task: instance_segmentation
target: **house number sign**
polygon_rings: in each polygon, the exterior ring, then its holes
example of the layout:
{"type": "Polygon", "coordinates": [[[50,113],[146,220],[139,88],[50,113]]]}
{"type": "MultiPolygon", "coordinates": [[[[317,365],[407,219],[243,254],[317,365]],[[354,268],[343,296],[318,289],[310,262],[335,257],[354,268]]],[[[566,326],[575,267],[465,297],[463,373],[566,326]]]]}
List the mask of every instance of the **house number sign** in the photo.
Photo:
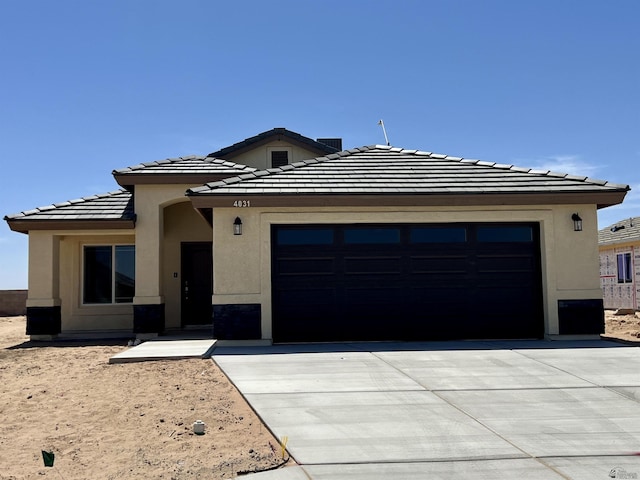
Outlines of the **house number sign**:
{"type": "Polygon", "coordinates": [[[250,200],[235,200],[233,204],[234,207],[239,207],[241,208],[246,207],[250,207],[251,205],[250,200]]]}

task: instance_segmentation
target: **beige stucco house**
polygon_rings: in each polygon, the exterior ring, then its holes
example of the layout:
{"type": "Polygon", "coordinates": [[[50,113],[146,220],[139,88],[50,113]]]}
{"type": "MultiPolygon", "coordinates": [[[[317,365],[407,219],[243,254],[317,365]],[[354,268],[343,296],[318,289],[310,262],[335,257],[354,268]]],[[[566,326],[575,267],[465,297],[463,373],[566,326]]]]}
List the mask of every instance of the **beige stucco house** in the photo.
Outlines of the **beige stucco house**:
{"type": "Polygon", "coordinates": [[[34,338],[63,334],[152,334],[193,326],[212,326],[215,339],[260,339],[279,342],[363,340],[411,340],[465,338],[519,338],[602,333],[603,303],[598,277],[597,209],[621,203],[629,187],[598,180],[386,146],[371,146],[342,151],[341,139],[311,139],[278,127],[204,157],[185,157],[138,165],[112,172],[121,189],[110,193],[51,205],[5,217],[12,230],[29,234],[29,286],[27,332],[34,338]]]}
{"type": "Polygon", "coordinates": [[[599,231],[600,275],[601,286],[603,293],[604,307],[610,309],[631,309],[640,310],[640,218],[636,217],[622,220],[599,231]]]}

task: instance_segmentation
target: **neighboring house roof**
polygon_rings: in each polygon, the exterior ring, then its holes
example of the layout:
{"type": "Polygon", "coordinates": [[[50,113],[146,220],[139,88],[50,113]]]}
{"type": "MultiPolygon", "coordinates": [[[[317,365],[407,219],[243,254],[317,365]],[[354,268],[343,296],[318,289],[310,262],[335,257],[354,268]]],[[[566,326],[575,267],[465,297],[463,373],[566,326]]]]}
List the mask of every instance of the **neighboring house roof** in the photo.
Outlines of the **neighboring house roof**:
{"type": "Polygon", "coordinates": [[[633,218],[625,219],[598,231],[598,237],[599,245],[614,245],[618,244],[640,242],[640,217],[635,217],[633,218]]]}
{"type": "Polygon", "coordinates": [[[25,233],[31,230],[56,229],[98,229],[102,228],[115,229],[129,229],[135,227],[135,215],[133,205],[133,196],[129,191],[119,190],[113,192],[86,197],[46,206],[4,217],[12,230],[25,233]]]}
{"type": "Polygon", "coordinates": [[[227,197],[260,196],[260,205],[292,205],[286,197],[293,195],[310,198],[322,196],[322,204],[329,204],[328,196],[341,197],[335,202],[344,205],[370,205],[372,201],[406,205],[430,205],[595,203],[600,207],[620,203],[630,186],[577,176],[524,168],[419,151],[378,145],[353,149],[280,167],[245,174],[191,189],[187,192],[196,206],[229,206],[227,197]],[[396,197],[395,201],[389,200],[390,195],[396,197]]]}
{"type": "Polygon", "coordinates": [[[275,128],[271,130],[266,131],[225,148],[209,154],[208,157],[223,158],[231,158],[244,152],[252,149],[262,144],[268,143],[274,140],[284,140],[312,151],[320,155],[335,153],[339,150],[331,146],[301,135],[301,134],[282,128],[275,128]]]}
{"type": "Polygon", "coordinates": [[[220,159],[194,155],[139,164],[134,166],[116,170],[112,172],[117,182],[122,186],[128,186],[138,184],[201,184],[253,171],[254,168],[220,159]]]}

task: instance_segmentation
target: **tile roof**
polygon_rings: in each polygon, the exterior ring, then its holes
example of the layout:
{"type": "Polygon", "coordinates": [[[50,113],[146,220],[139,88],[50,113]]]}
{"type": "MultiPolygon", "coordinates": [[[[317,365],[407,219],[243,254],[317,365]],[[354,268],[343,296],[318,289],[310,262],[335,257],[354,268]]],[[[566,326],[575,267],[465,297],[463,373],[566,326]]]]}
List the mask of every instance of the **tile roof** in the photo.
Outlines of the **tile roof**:
{"type": "Polygon", "coordinates": [[[76,199],[37,208],[4,217],[13,230],[25,232],[30,229],[45,228],[56,228],[51,222],[57,223],[71,221],[76,222],[79,229],[84,221],[87,227],[96,228],[97,224],[104,222],[109,225],[118,223],[124,228],[128,227],[133,228],[135,217],[133,205],[133,196],[129,191],[121,190],[76,199]]]}
{"type": "Polygon", "coordinates": [[[598,233],[598,240],[600,245],[612,245],[625,243],[640,242],[640,217],[635,217],[622,220],[602,229],[598,233]]]}
{"type": "Polygon", "coordinates": [[[454,195],[477,194],[548,194],[606,192],[627,192],[628,186],[585,177],[524,168],[427,152],[375,145],[345,151],[272,169],[253,172],[190,189],[188,195],[230,195],[237,194],[284,195],[288,194],[309,195],[358,195],[454,195]]]}
{"type": "Polygon", "coordinates": [[[204,183],[216,178],[235,176],[256,170],[251,167],[216,158],[192,155],[188,156],[168,159],[140,164],[122,169],[113,170],[113,174],[120,185],[128,185],[132,183],[139,183],[136,177],[149,176],[154,176],[158,183],[162,183],[162,176],[172,177],[175,182],[185,181],[187,183],[204,183]],[[207,177],[198,182],[197,177],[207,177]],[[189,181],[183,179],[189,176],[189,181]]]}
{"type": "Polygon", "coordinates": [[[320,154],[329,154],[337,152],[339,150],[331,146],[301,135],[301,134],[279,127],[259,134],[212,153],[207,156],[209,157],[224,158],[228,156],[269,140],[273,137],[283,137],[288,140],[305,146],[316,151],[320,154]]]}

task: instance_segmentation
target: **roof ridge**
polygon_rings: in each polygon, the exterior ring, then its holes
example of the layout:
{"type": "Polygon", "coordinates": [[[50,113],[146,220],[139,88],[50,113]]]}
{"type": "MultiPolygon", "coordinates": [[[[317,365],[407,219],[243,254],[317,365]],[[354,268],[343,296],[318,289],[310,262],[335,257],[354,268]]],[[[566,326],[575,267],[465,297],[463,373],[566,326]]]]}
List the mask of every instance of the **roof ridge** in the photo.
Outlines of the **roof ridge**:
{"type": "Polygon", "coordinates": [[[631,228],[635,228],[640,227],[640,216],[633,216],[629,217],[625,217],[615,222],[600,229],[598,230],[601,231],[609,230],[612,228],[620,225],[630,221],[634,224],[629,227],[631,228]]]}
{"type": "Polygon", "coordinates": [[[310,146],[321,152],[331,153],[337,151],[337,149],[333,147],[283,127],[275,127],[275,128],[262,132],[235,143],[229,146],[220,149],[207,155],[207,157],[216,156],[221,156],[229,154],[276,135],[282,135],[291,139],[310,146]]]}
{"type": "Polygon", "coordinates": [[[200,155],[188,155],[186,156],[174,157],[148,162],[139,163],[139,164],[119,169],[114,169],[112,172],[113,175],[124,174],[144,169],[150,167],[170,164],[174,164],[191,160],[198,160],[208,164],[215,164],[227,167],[234,168],[252,170],[256,168],[215,157],[200,155]]]}
{"type": "Polygon", "coordinates": [[[19,212],[15,214],[5,215],[4,220],[16,219],[30,216],[38,213],[52,210],[67,207],[69,206],[105,198],[111,198],[121,194],[127,194],[131,197],[132,193],[125,189],[121,188],[120,189],[105,193],[90,195],[43,206],[37,207],[33,209],[19,212]]]}

